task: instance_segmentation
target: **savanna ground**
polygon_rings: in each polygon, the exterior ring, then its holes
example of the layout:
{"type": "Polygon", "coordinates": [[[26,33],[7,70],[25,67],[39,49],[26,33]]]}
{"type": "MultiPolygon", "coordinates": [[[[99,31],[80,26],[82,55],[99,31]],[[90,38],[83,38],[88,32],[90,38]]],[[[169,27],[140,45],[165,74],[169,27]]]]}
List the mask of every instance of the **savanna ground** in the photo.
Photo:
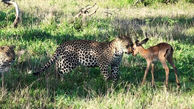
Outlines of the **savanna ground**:
{"type": "Polygon", "coordinates": [[[190,109],[194,108],[194,5],[192,0],[180,0],[170,4],[159,3],[163,0],[156,0],[156,3],[151,0],[145,0],[147,5],[146,7],[141,3],[133,7],[134,0],[49,0],[45,1],[35,0],[15,0],[18,4],[22,13],[22,19],[17,28],[13,28],[13,23],[15,11],[13,7],[8,7],[0,2],[0,45],[16,45],[16,52],[23,50],[26,52],[22,55],[18,56],[10,71],[5,74],[5,88],[0,87],[0,108],[19,108],[77,108],[100,109],[104,108],[117,109],[147,109],[151,108],[156,109],[190,109]],[[151,74],[149,73],[147,77],[147,83],[143,86],[139,86],[143,77],[146,65],[146,61],[141,56],[124,55],[120,70],[120,78],[117,84],[113,85],[111,81],[105,82],[98,68],[92,68],[78,67],[72,72],[65,75],[63,80],[59,80],[55,78],[54,70],[54,66],[48,70],[39,77],[35,77],[29,73],[35,70],[45,63],[52,55],[58,45],[67,40],[83,39],[101,41],[109,41],[121,34],[130,35],[133,40],[149,37],[151,39],[143,46],[147,48],[160,42],[167,42],[171,44],[175,50],[174,55],[174,61],[177,68],[180,81],[182,86],[180,90],[176,90],[175,76],[172,67],[170,67],[169,86],[168,91],[164,87],[165,73],[162,65],[158,62],[155,68],[155,74],[156,88],[151,88],[151,74]],[[96,2],[99,7],[96,14],[90,17],[83,23],[79,19],[72,23],[73,16],[83,7],[87,5],[92,5],[96,2]],[[107,15],[107,12],[112,13],[107,15]]]}

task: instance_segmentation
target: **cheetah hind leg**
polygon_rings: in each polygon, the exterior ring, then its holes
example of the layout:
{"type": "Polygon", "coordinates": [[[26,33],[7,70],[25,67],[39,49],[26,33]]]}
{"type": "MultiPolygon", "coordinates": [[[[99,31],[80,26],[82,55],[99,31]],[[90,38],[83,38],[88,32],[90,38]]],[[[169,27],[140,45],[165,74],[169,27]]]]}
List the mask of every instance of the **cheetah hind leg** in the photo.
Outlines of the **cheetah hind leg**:
{"type": "Polygon", "coordinates": [[[67,60],[63,59],[62,60],[57,62],[56,65],[56,74],[57,78],[58,78],[62,81],[64,81],[64,74],[66,74],[70,72],[75,68],[76,68],[77,64],[73,62],[72,63],[69,59],[69,61],[66,59],[67,60]]]}

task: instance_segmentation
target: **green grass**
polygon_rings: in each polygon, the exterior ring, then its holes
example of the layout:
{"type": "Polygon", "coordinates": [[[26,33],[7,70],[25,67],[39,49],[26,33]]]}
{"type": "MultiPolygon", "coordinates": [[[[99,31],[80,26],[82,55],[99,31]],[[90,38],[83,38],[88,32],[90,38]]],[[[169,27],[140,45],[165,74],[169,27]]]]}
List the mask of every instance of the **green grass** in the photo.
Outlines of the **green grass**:
{"type": "Polygon", "coordinates": [[[96,0],[92,1],[76,1],[72,0],[64,1],[60,0],[52,1],[35,1],[24,0],[18,1],[22,14],[22,20],[19,24],[18,28],[13,28],[14,12],[13,8],[7,7],[0,3],[0,46],[5,45],[16,45],[15,51],[25,50],[25,53],[17,58],[10,71],[5,74],[5,88],[0,87],[0,108],[6,109],[13,108],[86,108],[90,109],[96,108],[100,109],[104,108],[119,109],[137,109],[142,108],[151,109],[149,108],[158,109],[164,108],[169,109],[190,109],[194,108],[194,59],[194,4],[183,1],[179,1],[178,3],[165,5],[160,3],[153,3],[147,7],[141,6],[141,4],[136,7],[132,6],[132,0],[107,0],[103,3],[96,0]],[[120,78],[117,84],[113,85],[111,81],[105,82],[100,72],[99,68],[87,68],[80,66],[70,73],[65,75],[63,79],[56,78],[54,72],[54,65],[38,78],[28,73],[35,71],[49,59],[55,51],[57,46],[63,42],[69,40],[83,39],[101,41],[109,41],[121,34],[126,34],[131,36],[133,40],[139,39],[143,39],[147,36],[151,39],[143,46],[147,48],[161,42],[167,42],[173,46],[174,50],[174,61],[177,68],[180,81],[182,86],[180,90],[176,90],[176,86],[174,72],[170,66],[169,87],[167,91],[164,86],[165,73],[160,62],[156,63],[155,70],[155,76],[156,88],[151,88],[151,73],[148,74],[145,86],[140,86],[146,66],[146,62],[141,56],[124,55],[120,69],[120,78]],[[89,4],[91,5],[96,1],[100,8],[95,15],[87,20],[83,26],[81,22],[70,23],[70,21],[79,9],[89,4]],[[106,16],[105,11],[107,11],[107,6],[109,11],[114,14],[111,16],[106,16]]]}

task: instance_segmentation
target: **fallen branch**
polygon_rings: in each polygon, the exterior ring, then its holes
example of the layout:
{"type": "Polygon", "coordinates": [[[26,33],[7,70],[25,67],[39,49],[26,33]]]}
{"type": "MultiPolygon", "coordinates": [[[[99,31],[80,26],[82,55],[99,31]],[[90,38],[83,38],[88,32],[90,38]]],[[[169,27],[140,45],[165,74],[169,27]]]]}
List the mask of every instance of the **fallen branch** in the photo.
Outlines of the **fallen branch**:
{"type": "Polygon", "coordinates": [[[15,15],[16,17],[14,21],[14,27],[17,27],[18,24],[20,19],[19,15],[20,13],[19,8],[16,2],[15,2],[8,0],[2,0],[2,2],[8,5],[13,5],[15,8],[16,14],[15,15]]]}
{"type": "Polygon", "coordinates": [[[135,7],[138,3],[141,3],[145,0],[137,0],[134,4],[135,7]]]}
{"type": "Polygon", "coordinates": [[[84,8],[80,9],[79,13],[75,15],[74,20],[80,17],[82,17],[84,19],[89,16],[91,16],[97,12],[98,8],[98,7],[94,10],[91,12],[89,11],[90,9],[95,7],[96,5],[97,7],[96,3],[92,6],[87,6],[84,8]]]}

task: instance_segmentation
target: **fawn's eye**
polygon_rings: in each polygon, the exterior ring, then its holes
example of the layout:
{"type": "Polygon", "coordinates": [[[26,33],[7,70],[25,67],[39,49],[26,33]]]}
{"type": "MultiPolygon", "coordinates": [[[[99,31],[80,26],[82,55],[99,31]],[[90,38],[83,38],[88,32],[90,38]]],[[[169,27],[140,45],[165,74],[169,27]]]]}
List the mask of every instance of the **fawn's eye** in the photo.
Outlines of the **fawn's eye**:
{"type": "Polygon", "coordinates": [[[126,48],[129,48],[130,47],[129,43],[127,46],[126,44],[126,48]]]}

